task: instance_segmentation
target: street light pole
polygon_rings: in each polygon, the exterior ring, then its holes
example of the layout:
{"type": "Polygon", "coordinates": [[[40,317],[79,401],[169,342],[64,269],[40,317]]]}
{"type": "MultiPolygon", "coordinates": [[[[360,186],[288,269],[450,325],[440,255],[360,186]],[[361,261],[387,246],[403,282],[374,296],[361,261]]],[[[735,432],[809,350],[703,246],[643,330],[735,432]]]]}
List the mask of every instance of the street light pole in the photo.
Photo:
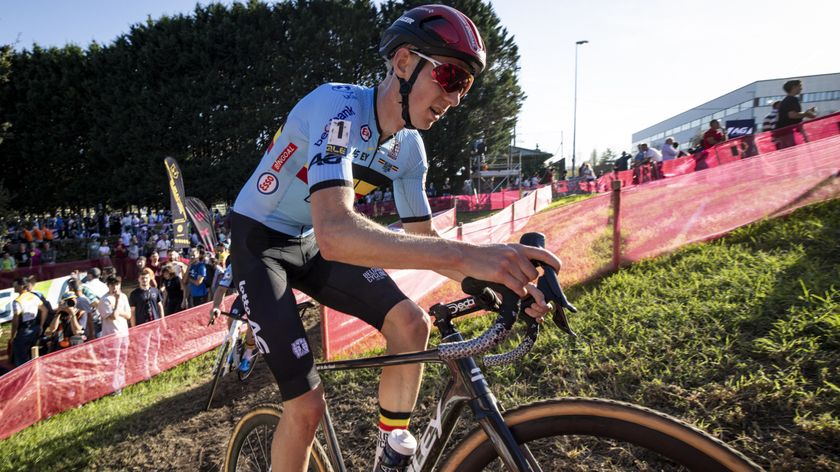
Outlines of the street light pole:
{"type": "Polygon", "coordinates": [[[574,92],[574,104],[573,127],[573,138],[572,161],[572,170],[571,175],[575,177],[576,169],[576,122],[577,100],[578,63],[578,47],[583,44],[587,44],[588,40],[581,40],[576,42],[575,53],[575,69],[574,92]]]}

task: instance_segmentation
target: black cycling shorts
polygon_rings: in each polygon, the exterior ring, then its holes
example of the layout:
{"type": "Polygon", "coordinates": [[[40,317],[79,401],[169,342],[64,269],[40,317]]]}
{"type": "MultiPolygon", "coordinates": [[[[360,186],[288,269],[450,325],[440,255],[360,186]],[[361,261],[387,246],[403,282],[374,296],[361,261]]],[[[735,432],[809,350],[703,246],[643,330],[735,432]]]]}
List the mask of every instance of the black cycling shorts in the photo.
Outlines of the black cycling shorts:
{"type": "Polygon", "coordinates": [[[231,219],[231,253],[235,286],[240,295],[258,346],[277,381],[283,400],[293,399],[317,387],[320,381],[303,324],[297,311],[293,288],[302,291],[324,305],[359,318],[380,331],[387,313],[396,305],[407,298],[383,269],[361,267],[322,259],[314,235],[303,237],[293,237],[271,229],[248,217],[233,212],[231,219]]]}

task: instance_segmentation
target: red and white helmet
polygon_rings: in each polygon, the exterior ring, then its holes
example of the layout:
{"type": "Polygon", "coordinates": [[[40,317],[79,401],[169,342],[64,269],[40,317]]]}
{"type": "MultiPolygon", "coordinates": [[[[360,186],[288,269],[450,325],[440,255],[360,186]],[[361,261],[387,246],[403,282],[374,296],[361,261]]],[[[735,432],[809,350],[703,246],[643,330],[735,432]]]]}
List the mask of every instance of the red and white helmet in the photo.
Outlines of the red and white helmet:
{"type": "Polygon", "coordinates": [[[424,5],[410,10],[397,19],[384,33],[380,42],[379,53],[386,60],[391,58],[396,50],[402,45],[409,44],[422,53],[429,55],[437,55],[457,58],[467,63],[474,75],[478,75],[486,67],[486,50],[484,42],[475,25],[467,16],[452,7],[441,5],[424,5]]]}

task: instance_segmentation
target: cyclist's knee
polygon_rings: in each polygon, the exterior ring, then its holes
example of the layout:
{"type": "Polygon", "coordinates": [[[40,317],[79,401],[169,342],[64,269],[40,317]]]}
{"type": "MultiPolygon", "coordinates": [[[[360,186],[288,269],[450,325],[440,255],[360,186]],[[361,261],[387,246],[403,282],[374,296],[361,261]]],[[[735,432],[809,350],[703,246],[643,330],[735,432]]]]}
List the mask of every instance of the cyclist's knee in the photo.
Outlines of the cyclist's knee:
{"type": "Polygon", "coordinates": [[[409,300],[404,300],[389,311],[382,329],[383,334],[389,342],[402,342],[407,341],[413,344],[424,343],[428,340],[431,324],[429,315],[416,304],[409,300]]]}
{"type": "Polygon", "coordinates": [[[292,421],[301,432],[315,431],[324,414],[326,407],[324,396],[324,392],[321,385],[316,388],[306,393],[291,400],[284,401],[283,406],[283,416],[292,421]]]}

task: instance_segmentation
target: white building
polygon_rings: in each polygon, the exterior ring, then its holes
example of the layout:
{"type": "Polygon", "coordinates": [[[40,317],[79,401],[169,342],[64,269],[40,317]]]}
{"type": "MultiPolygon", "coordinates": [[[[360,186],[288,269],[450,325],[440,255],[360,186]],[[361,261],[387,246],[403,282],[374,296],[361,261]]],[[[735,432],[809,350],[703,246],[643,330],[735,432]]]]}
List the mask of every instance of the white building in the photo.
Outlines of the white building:
{"type": "Polygon", "coordinates": [[[804,91],[800,97],[803,110],[815,106],[820,117],[840,110],[840,73],[774,79],[757,81],[702,104],[632,134],[633,150],[640,143],[646,142],[659,150],[667,137],[673,137],[680,145],[680,149],[684,150],[691,146],[692,139],[708,130],[711,119],[718,119],[724,128],[729,120],[755,119],[756,133],[761,131],[761,124],[771,109],[772,102],[784,98],[785,93],[782,87],[787,80],[801,79],[804,91]]]}

